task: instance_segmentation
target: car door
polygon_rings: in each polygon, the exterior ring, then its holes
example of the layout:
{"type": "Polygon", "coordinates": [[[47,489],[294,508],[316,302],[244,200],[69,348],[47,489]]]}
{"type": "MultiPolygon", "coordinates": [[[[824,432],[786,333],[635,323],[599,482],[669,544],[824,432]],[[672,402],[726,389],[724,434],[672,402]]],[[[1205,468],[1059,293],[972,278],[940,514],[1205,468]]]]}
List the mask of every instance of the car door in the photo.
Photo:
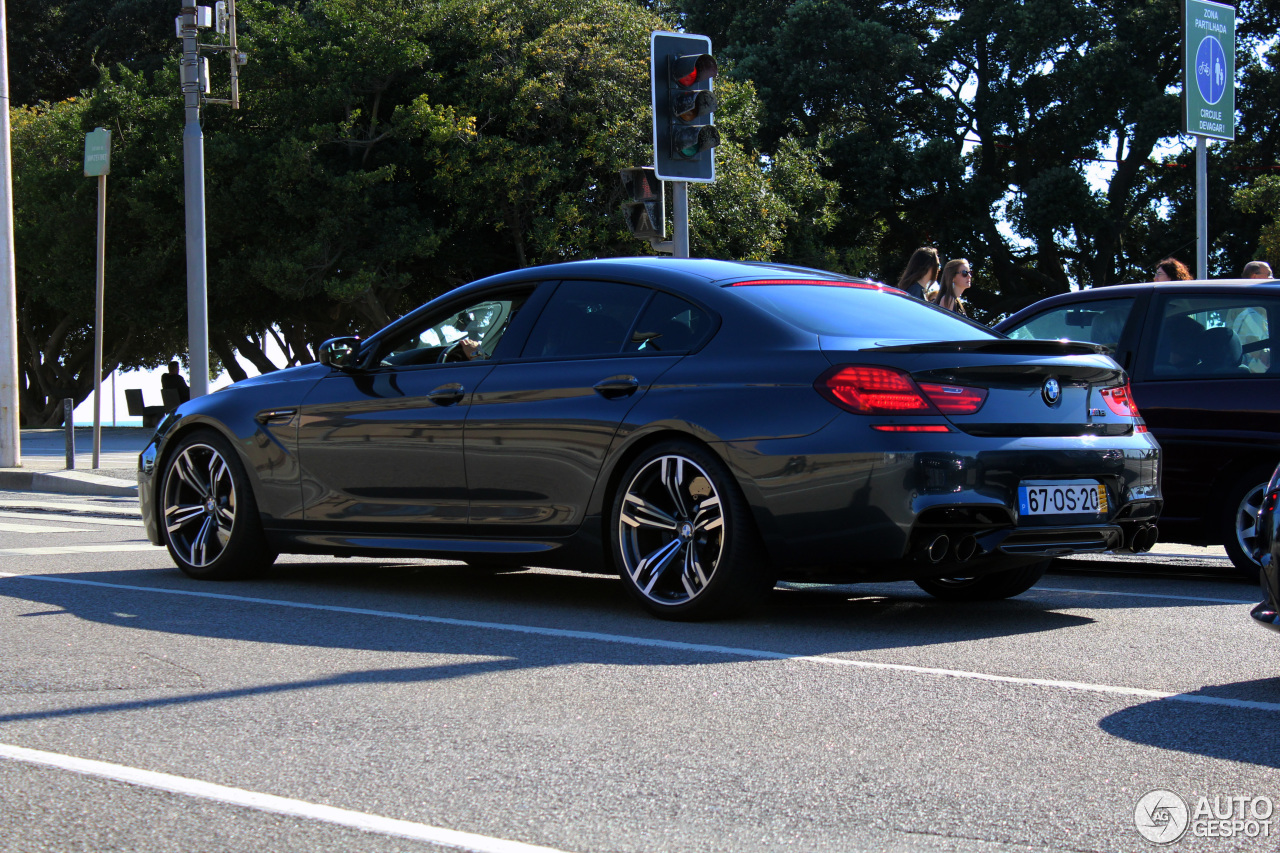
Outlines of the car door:
{"type": "Polygon", "coordinates": [[[387,532],[457,534],[467,528],[468,500],[463,444],[465,422],[475,391],[500,357],[501,338],[532,290],[528,287],[450,304],[376,343],[358,370],[335,370],[319,381],[304,401],[299,412],[298,453],[301,466],[305,520],[317,528],[376,527],[387,532]]]}
{"type": "Polygon", "coordinates": [[[564,535],[579,527],[613,437],[629,411],[659,377],[706,338],[712,327],[710,313],[679,297],[638,285],[599,281],[561,281],[538,318],[518,360],[494,366],[474,396],[466,431],[466,463],[472,499],[470,517],[473,532],[507,536],[564,535]]]}
{"type": "Polygon", "coordinates": [[[1275,364],[1271,333],[1280,319],[1280,301],[1261,287],[1244,290],[1222,287],[1197,293],[1180,288],[1155,294],[1147,320],[1138,365],[1133,374],[1133,393],[1140,412],[1163,449],[1163,491],[1166,501],[1164,516],[1167,520],[1208,518],[1216,514],[1214,487],[1224,473],[1241,464],[1271,465],[1280,447],[1277,425],[1280,414],[1280,365],[1275,364]]]}

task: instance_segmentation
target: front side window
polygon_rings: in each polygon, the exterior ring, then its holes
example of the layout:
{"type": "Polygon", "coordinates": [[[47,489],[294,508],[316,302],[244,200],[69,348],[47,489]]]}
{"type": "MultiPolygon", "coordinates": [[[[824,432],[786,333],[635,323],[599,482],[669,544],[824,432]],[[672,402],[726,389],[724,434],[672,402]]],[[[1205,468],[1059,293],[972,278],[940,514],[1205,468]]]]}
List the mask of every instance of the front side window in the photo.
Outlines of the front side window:
{"type": "Polygon", "coordinates": [[[1159,322],[1151,374],[1156,378],[1236,377],[1272,372],[1271,322],[1279,305],[1272,300],[1243,297],[1194,296],[1190,297],[1165,297],[1159,307],[1159,322]]]}
{"type": "Polygon", "coordinates": [[[1122,332],[1135,304],[1135,298],[1129,297],[1090,301],[1079,300],[1052,308],[1007,331],[1009,338],[1049,340],[1063,339],[1101,344],[1116,352],[1122,332]]]}
{"type": "Polygon", "coordinates": [[[503,293],[459,305],[441,313],[427,317],[403,330],[388,343],[379,359],[382,366],[410,366],[446,362],[458,362],[490,358],[512,320],[529,295],[526,291],[503,293]]]}

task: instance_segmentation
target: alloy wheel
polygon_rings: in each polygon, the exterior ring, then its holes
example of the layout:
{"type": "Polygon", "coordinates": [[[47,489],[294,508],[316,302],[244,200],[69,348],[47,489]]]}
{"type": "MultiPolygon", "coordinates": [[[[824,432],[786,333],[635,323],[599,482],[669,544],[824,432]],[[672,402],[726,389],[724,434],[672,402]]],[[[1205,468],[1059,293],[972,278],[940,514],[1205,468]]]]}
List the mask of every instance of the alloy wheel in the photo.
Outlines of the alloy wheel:
{"type": "Polygon", "coordinates": [[[648,599],[660,605],[679,605],[697,598],[711,582],[720,563],[725,544],[723,506],[711,476],[692,460],[680,455],[663,455],[653,459],[641,468],[632,480],[623,498],[617,531],[624,568],[636,589],[648,599]]]}
{"type": "Polygon", "coordinates": [[[1256,543],[1256,520],[1261,509],[1266,483],[1260,483],[1245,493],[1235,511],[1235,533],[1237,542],[1243,554],[1248,555],[1251,563],[1258,564],[1253,558],[1256,543]]]}
{"type": "Polygon", "coordinates": [[[236,518],[236,492],[231,470],[222,455],[214,448],[206,444],[196,443],[183,448],[169,466],[164,488],[163,517],[168,538],[175,551],[191,566],[197,568],[207,567],[221,555],[230,541],[236,518]]]}

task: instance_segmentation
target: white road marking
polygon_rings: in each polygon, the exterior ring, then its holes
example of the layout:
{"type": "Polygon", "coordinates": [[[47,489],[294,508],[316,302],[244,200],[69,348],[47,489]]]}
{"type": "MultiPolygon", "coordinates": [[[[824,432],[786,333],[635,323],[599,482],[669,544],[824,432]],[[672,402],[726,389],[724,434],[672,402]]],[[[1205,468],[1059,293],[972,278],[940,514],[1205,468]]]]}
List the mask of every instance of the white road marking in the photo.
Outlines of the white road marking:
{"type": "Polygon", "coordinates": [[[0,549],[0,557],[11,556],[34,556],[68,554],[154,551],[159,547],[144,543],[120,543],[116,544],[47,546],[8,548],[0,549]]]}
{"type": "Polygon", "coordinates": [[[71,584],[113,589],[300,609],[541,636],[736,657],[758,660],[801,661],[823,665],[928,675],[1024,686],[1034,686],[1144,699],[1168,700],[1195,704],[1280,712],[1280,704],[1197,694],[1178,693],[1130,687],[1050,679],[1008,676],[960,670],[844,658],[830,655],[805,655],[737,647],[682,642],[641,637],[506,623],[499,623],[359,608],[197,591],[118,584],[42,575],[25,575],[0,572],[0,578],[71,584]]]}
{"type": "Polygon", "coordinates": [[[0,532],[23,533],[47,533],[88,532],[88,528],[80,528],[11,523],[5,522],[0,522],[0,532]]]}
{"type": "Polygon", "coordinates": [[[60,769],[81,774],[123,782],[128,784],[278,814],[315,820],[384,835],[406,838],[479,853],[563,853],[555,849],[444,828],[236,788],[170,774],[5,744],[0,744],[0,758],[60,769]]]}
{"type": "Polygon", "coordinates": [[[80,515],[74,515],[51,513],[11,512],[0,510],[0,518],[21,519],[28,521],[38,520],[82,524],[91,524],[140,528],[142,525],[140,516],[132,519],[118,518],[98,518],[80,515]]]}

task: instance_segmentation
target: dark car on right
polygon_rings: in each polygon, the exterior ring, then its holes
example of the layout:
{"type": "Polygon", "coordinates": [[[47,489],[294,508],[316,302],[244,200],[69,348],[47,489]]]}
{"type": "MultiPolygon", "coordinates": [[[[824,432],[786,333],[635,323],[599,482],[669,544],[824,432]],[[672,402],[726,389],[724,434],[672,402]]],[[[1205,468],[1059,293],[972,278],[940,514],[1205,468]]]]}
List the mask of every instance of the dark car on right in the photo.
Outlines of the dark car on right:
{"type": "Polygon", "coordinates": [[[1258,516],[1256,535],[1256,556],[1262,566],[1260,579],[1264,594],[1263,600],[1252,609],[1251,615],[1260,624],[1280,633],[1280,528],[1280,515],[1277,511],[1280,500],[1280,467],[1277,467],[1264,491],[1262,506],[1258,516]]]}
{"type": "Polygon", "coordinates": [[[1015,339],[1066,339],[1105,344],[1130,375],[1134,401],[1163,450],[1162,487],[1165,503],[1159,526],[1161,539],[1195,545],[1223,544],[1234,565],[1251,577],[1258,575],[1255,524],[1269,478],[1280,461],[1280,366],[1272,333],[1280,334],[1280,281],[1214,280],[1120,285],[1069,292],[1041,300],[995,325],[996,329],[1015,339]]]}

